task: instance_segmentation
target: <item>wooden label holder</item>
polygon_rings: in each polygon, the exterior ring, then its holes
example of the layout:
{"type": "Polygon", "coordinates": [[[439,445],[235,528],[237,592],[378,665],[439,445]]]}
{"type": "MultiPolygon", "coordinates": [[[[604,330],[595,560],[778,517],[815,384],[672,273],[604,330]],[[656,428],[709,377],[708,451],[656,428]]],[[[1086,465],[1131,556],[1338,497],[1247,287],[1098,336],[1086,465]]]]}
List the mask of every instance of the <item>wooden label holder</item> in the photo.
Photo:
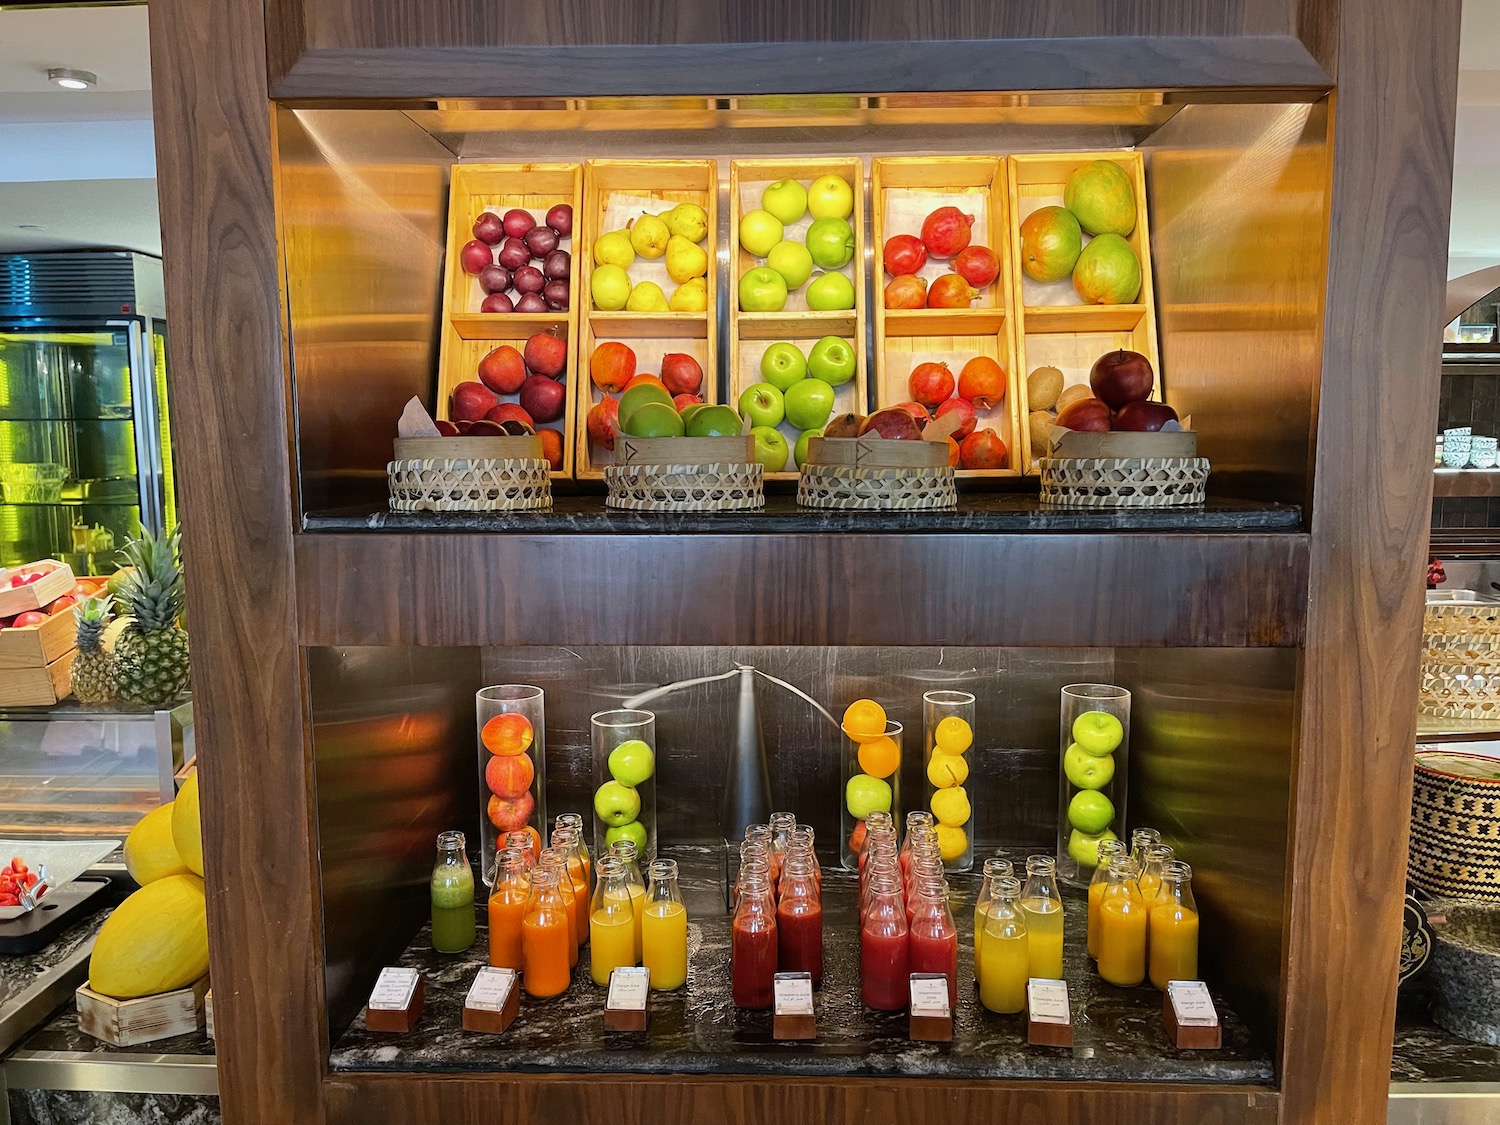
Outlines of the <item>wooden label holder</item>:
{"type": "Polygon", "coordinates": [[[1201,981],[1169,981],[1163,1004],[1163,1021],[1168,1036],[1179,1050],[1209,1050],[1222,1048],[1222,1026],[1206,984],[1201,981]]]}
{"type": "Polygon", "coordinates": [[[462,1027],[467,1031],[494,1034],[504,1033],[519,1014],[519,975],[514,969],[485,966],[479,970],[466,997],[462,1013],[462,1027]]]}
{"type": "Polygon", "coordinates": [[[1033,1045],[1061,1047],[1072,1047],[1073,1041],[1070,1001],[1066,981],[1032,978],[1027,983],[1028,1044],[1033,1045]]]}
{"type": "Polygon", "coordinates": [[[365,1026],[369,1031],[403,1033],[411,1031],[420,1019],[424,1003],[424,984],[420,972],[412,968],[389,966],[382,969],[368,1000],[365,1017],[365,1026]]]}
{"type": "Polygon", "coordinates": [[[807,972],[777,972],[773,978],[774,1011],[773,1016],[773,1038],[779,1040],[810,1040],[816,1038],[816,1021],[811,974],[807,972]]]}
{"type": "Polygon", "coordinates": [[[922,1042],[951,1042],[953,1038],[953,1017],[946,974],[912,973],[909,979],[909,1039],[922,1042]]]}
{"type": "Polygon", "coordinates": [[[647,1029],[649,1013],[649,968],[634,966],[620,966],[611,971],[605,1002],[604,1025],[607,1030],[616,1031],[643,1032],[647,1029]]]}

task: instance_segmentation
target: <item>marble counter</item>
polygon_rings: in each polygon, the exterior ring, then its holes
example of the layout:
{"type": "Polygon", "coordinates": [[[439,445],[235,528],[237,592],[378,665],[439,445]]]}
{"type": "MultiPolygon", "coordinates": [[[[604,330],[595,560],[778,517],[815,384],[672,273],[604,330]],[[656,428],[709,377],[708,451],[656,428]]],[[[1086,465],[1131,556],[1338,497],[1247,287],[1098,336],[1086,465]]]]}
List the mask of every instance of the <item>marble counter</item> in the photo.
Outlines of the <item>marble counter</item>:
{"type": "Polygon", "coordinates": [[[840,511],[800,508],[791,494],[770,494],[760,511],[711,513],[649,513],[606,509],[603,495],[557,495],[550,512],[486,513],[396,513],[366,508],[310,512],[304,517],[303,528],[312,531],[498,531],[543,534],[805,533],[810,532],[1009,533],[1102,531],[1106,530],[1212,532],[1298,531],[1302,524],[1300,507],[1251,501],[1210,498],[1204,505],[1177,509],[1088,510],[1044,507],[1035,493],[963,493],[954,511],[900,512],[840,511]]]}
{"type": "Polygon", "coordinates": [[[1395,1083],[1484,1083],[1500,1085],[1500,1047],[1464,1040],[1437,1026],[1428,1015],[1425,999],[1418,992],[1411,996],[1403,995],[1397,1013],[1391,1077],[1395,1083]]]}
{"type": "Polygon", "coordinates": [[[1172,1048],[1161,1025],[1161,994],[1149,988],[1117,989],[1098,980],[1083,948],[1086,905],[1081,895],[1069,895],[1066,905],[1069,934],[1066,971],[1073,1003],[1075,1044],[1071,1049],[1028,1047],[1023,1016],[998,1016],[982,1010],[973,991],[970,943],[976,876],[956,876],[955,912],[960,931],[960,1002],[952,1045],[915,1044],[906,1039],[906,1016],[868,1011],[860,1004],[852,875],[825,873],[825,979],[817,998],[818,1039],[810,1043],[778,1043],[771,1038],[771,1014],[736,1010],[729,994],[729,924],[718,889],[716,853],[703,848],[679,848],[667,853],[680,862],[691,921],[689,980],[681,992],[654,995],[650,1029],[643,1034],[606,1033],[602,1027],[602,991],[589,980],[586,949],[570,991],[552,1000],[523,999],[520,1017],[502,1037],[468,1033],[461,1030],[462,999],[487,953],[485,933],[464,955],[437,955],[424,928],[400,960],[423,971],[426,982],[425,1014],[414,1032],[398,1035],[366,1032],[362,1016],[334,1044],[329,1065],[334,1072],[593,1072],[981,1078],[1272,1084],[1272,1060],[1216,992],[1215,997],[1224,1025],[1224,1049],[1202,1053],[1172,1048]]]}
{"type": "Polygon", "coordinates": [[[87,977],[87,958],[94,940],[110,911],[106,907],[81,919],[39,952],[20,956],[0,956],[0,1055],[6,1051],[44,1019],[49,1011],[71,997],[73,990],[87,977]]]}

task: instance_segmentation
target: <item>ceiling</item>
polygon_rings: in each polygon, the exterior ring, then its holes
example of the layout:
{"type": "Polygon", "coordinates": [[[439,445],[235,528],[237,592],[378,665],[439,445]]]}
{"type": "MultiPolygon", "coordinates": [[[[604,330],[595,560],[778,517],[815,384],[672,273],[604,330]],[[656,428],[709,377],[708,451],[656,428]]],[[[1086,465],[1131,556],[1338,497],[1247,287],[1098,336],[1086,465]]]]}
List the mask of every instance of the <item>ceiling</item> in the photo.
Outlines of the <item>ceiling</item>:
{"type": "MultiPolygon", "coordinates": [[[[135,249],[159,254],[146,9],[142,6],[73,6],[45,9],[0,9],[0,252],[87,246],[135,249]],[[54,65],[89,70],[100,76],[97,90],[63,91],[47,82],[46,70],[54,65]]],[[[1449,277],[1500,263],[1500,210],[1493,202],[1500,165],[1500,0],[1464,0],[1449,277]]]]}

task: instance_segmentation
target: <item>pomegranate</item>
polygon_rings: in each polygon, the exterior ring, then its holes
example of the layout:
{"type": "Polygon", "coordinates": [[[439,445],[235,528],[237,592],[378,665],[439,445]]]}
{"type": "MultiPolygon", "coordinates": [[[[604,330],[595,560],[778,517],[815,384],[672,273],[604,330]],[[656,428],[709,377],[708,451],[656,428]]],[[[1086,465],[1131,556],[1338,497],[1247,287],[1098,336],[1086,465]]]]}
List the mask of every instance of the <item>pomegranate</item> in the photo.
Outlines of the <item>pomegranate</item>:
{"type": "Polygon", "coordinates": [[[607,395],[589,409],[586,420],[587,431],[590,439],[593,443],[607,450],[613,450],[617,431],[618,409],[618,400],[607,395]]]}
{"type": "Polygon", "coordinates": [[[934,417],[940,418],[957,411],[962,420],[959,426],[949,435],[960,442],[974,431],[977,420],[974,406],[966,399],[955,397],[942,402],[937,408],[934,417]]]}
{"type": "Polygon", "coordinates": [[[702,384],[703,372],[701,366],[693,356],[683,353],[668,353],[663,358],[661,364],[661,379],[667,390],[676,397],[685,394],[696,396],[702,384]]]}
{"type": "Polygon", "coordinates": [[[886,241],[883,252],[884,269],[892,275],[917,274],[927,261],[927,251],[921,240],[915,236],[906,234],[892,236],[886,241]]]}
{"type": "Polygon", "coordinates": [[[921,239],[929,254],[938,258],[952,258],[970,244],[974,216],[965,214],[953,206],[944,206],[935,210],[927,216],[922,225],[921,239]]]}
{"type": "Polygon", "coordinates": [[[904,410],[896,408],[886,408],[876,412],[865,419],[859,429],[860,436],[873,432],[882,438],[894,440],[921,440],[922,436],[921,429],[911,414],[904,410]]]}
{"type": "Polygon", "coordinates": [[[961,445],[950,436],[943,438],[948,448],[948,464],[950,468],[955,468],[959,467],[961,459],[961,445]]]}
{"type": "Polygon", "coordinates": [[[928,291],[927,304],[928,308],[967,308],[979,294],[963,277],[952,273],[942,275],[931,284],[928,291]]]}
{"type": "Polygon", "coordinates": [[[927,407],[921,403],[912,401],[894,404],[896,409],[903,409],[910,413],[920,426],[924,426],[931,421],[931,415],[927,407]]]}
{"type": "Polygon", "coordinates": [[[960,464],[965,469],[1002,469],[1006,467],[1007,448],[1004,442],[993,429],[986,428],[975,432],[964,438],[960,446],[960,464]]]}
{"type": "Polygon", "coordinates": [[[952,265],[954,271],[976,288],[982,289],[993,282],[999,274],[1000,264],[995,253],[987,247],[971,245],[959,253],[954,259],[952,265]]]}
{"type": "Polygon", "coordinates": [[[555,472],[562,470],[563,458],[563,443],[561,431],[554,429],[542,429],[536,432],[541,441],[543,457],[548,463],[551,470],[555,472]]]}
{"type": "Polygon", "coordinates": [[[908,382],[910,394],[915,401],[931,410],[953,395],[955,388],[955,379],[946,363],[936,362],[925,362],[916,366],[910,374],[908,382]]]}
{"type": "Polygon", "coordinates": [[[590,358],[589,365],[591,379],[600,390],[614,394],[620,393],[634,376],[636,367],[636,355],[630,347],[620,342],[611,341],[597,346],[590,358]]]}
{"type": "Polygon", "coordinates": [[[865,417],[854,413],[846,413],[834,416],[824,427],[824,437],[831,439],[841,439],[854,438],[858,436],[865,421],[865,417]]]}
{"type": "Polygon", "coordinates": [[[692,393],[679,393],[673,396],[673,404],[675,409],[680,413],[688,407],[694,405],[701,404],[703,400],[699,395],[692,393]]]}
{"type": "Polygon", "coordinates": [[[884,289],[884,304],[887,309],[914,309],[926,307],[927,299],[927,281],[921,277],[909,274],[896,276],[884,289]]]}
{"type": "Polygon", "coordinates": [[[960,396],[969,400],[978,409],[989,409],[1003,401],[1006,393],[1006,374],[1002,366],[993,358],[986,356],[976,356],[968,361],[960,371],[957,390],[960,396]]]}

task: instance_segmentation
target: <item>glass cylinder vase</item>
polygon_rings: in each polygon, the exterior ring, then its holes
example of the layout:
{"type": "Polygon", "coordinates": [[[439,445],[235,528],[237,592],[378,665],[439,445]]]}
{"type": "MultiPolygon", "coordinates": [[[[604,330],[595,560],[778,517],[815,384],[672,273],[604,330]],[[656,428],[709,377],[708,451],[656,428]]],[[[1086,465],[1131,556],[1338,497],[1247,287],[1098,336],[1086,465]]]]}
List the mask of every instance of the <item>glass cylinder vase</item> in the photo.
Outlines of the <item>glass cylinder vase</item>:
{"type": "Polygon", "coordinates": [[[939,844],[945,871],[969,871],[974,867],[973,812],[967,782],[970,769],[970,751],[974,738],[975,695],[953,690],[933,690],[923,694],[924,767],[927,803],[938,827],[939,844]]]}
{"type": "Polygon", "coordinates": [[[1060,738],[1061,754],[1059,816],[1056,857],[1058,877],[1073,887],[1088,885],[1098,864],[1099,844],[1125,836],[1131,692],[1109,684],[1073,684],[1061,689],[1060,738]]]}
{"type": "Polygon", "coordinates": [[[495,886],[497,845],[507,832],[524,831],[532,838],[533,852],[539,852],[547,820],[545,803],[545,725],[543,689],[534,686],[510,684],[482,688],[476,695],[476,709],[481,808],[480,827],[482,879],[487,887],[495,886]]]}
{"type": "Polygon", "coordinates": [[[591,717],[591,735],[595,780],[594,799],[594,853],[602,856],[618,839],[632,840],[642,867],[655,857],[657,848],[655,787],[656,767],[655,713],[644,710],[618,709],[599,712],[591,717]]]}
{"type": "Polygon", "coordinates": [[[844,773],[845,781],[841,805],[841,861],[844,869],[854,871],[859,869],[859,855],[865,844],[865,819],[871,812],[888,812],[896,824],[901,824],[900,778],[903,732],[902,723],[887,719],[885,734],[859,740],[845,734],[846,764],[844,773]]]}

